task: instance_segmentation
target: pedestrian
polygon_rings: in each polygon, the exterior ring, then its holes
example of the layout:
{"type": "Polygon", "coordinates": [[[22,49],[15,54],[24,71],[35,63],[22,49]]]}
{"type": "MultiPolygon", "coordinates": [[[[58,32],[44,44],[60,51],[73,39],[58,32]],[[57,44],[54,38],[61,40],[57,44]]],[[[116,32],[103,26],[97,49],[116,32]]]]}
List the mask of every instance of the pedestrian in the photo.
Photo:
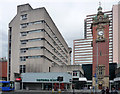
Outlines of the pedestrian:
{"type": "Polygon", "coordinates": [[[107,86],[106,90],[106,94],[109,94],[109,88],[107,86]]]}
{"type": "Polygon", "coordinates": [[[112,87],[112,89],[111,94],[118,94],[117,89],[116,91],[115,87],[112,87]]]}
{"type": "Polygon", "coordinates": [[[101,90],[102,94],[105,94],[105,89],[104,88],[101,90]]]}

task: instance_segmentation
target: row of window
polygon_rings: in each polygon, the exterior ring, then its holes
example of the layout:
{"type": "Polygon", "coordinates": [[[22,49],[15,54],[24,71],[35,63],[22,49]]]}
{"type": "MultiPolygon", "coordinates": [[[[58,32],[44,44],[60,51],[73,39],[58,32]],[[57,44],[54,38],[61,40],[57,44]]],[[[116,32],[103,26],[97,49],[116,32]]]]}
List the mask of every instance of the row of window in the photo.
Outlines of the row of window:
{"type": "MultiPolygon", "coordinates": [[[[32,50],[39,49],[43,49],[43,48],[47,51],[49,52],[47,53],[50,53],[52,55],[53,59],[54,59],[60,63],[64,63],[58,58],[45,48],[43,47],[32,47],[30,48],[21,48],[20,51],[22,53],[26,53],[27,50],[32,50]]],[[[27,56],[27,57],[21,57],[21,61],[26,61],[26,58],[28,59],[29,58],[40,58],[40,56],[27,56]]],[[[60,53],[59,54],[62,56],[60,53]]],[[[64,59],[66,58],[61,58],[64,59]]],[[[65,62],[67,62],[66,60],[65,62]]]]}
{"type": "Polygon", "coordinates": [[[37,55],[35,56],[22,56],[20,57],[20,61],[26,61],[28,59],[32,59],[43,58],[51,62],[54,62],[45,56],[41,55],[37,55]]]}
{"type": "MultiPolygon", "coordinates": [[[[46,33],[50,39],[52,39],[51,41],[53,41],[54,46],[56,46],[58,50],[60,50],[64,57],[65,56],[67,59],[68,57],[67,56],[63,51],[51,37],[47,32],[46,33]]],[[[51,47],[51,48],[55,50],[54,52],[57,54],[60,54],[62,56],[52,45],[48,43],[51,47]]]]}
{"type": "Polygon", "coordinates": [[[44,32],[44,29],[39,29],[37,30],[33,30],[25,32],[21,32],[21,36],[27,36],[27,34],[32,33],[40,32],[44,32]]]}
{"type": "Polygon", "coordinates": [[[44,56],[37,55],[35,56],[22,56],[20,57],[20,61],[26,61],[26,59],[34,59],[43,57],[44,56]]]}
{"type": "Polygon", "coordinates": [[[22,40],[21,39],[21,44],[27,44],[27,42],[31,42],[36,41],[45,40],[45,38],[34,38],[34,39],[22,40]]]}
{"type": "MultiPolygon", "coordinates": [[[[48,25],[49,24],[45,23],[47,27],[52,34],[52,36],[56,41],[59,45],[59,46],[64,47],[57,37],[56,36],[48,25]]],[[[64,50],[67,54],[69,52],[64,48],[64,50]]]]}
{"type": "MultiPolygon", "coordinates": [[[[21,24],[21,28],[24,28],[28,26],[29,25],[35,24],[44,23],[46,21],[41,20],[43,21],[39,21],[27,23],[21,24]]],[[[46,24],[47,26],[53,35],[57,42],[61,47],[64,47],[61,42],[59,40],[55,35],[47,24],[46,22],[46,24]]],[[[28,32],[29,33],[34,32],[39,32],[44,30],[32,30],[34,31],[22,32],[21,31],[21,36],[26,36],[28,32]]],[[[64,50],[67,54],[68,53],[66,49],[64,48],[64,50]]],[[[20,44],[26,44],[26,42],[24,43],[24,42],[20,44]]],[[[63,54],[65,54],[64,52],[63,54]]],[[[59,50],[59,47],[58,48],[59,50]]],[[[67,55],[66,56],[67,58],[67,55]]]]}
{"type": "Polygon", "coordinates": [[[45,48],[46,51],[51,54],[52,58],[57,61],[59,62],[57,63],[63,63],[58,57],[53,54],[48,50],[45,48]]]}
{"type": "MultiPolygon", "coordinates": [[[[45,21],[35,21],[37,22],[33,22],[21,24],[22,28],[23,28],[29,25],[42,23],[45,21]]],[[[22,32],[21,31],[21,36],[26,36],[28,32],[29,33],[36,32],[40,32],[44,30],[38,30],[36,31],[35,29],[34,31],[22,32]]],[[[21,40],[21,44],[25,44],[29,41],[36,41],[41,39],[31,39],[29,40],[21,40]]],[[[64,56],[68,58],[67,56],[57,44],[54,45],[57,45],[57,49],[61,50],[61,52],[62,52],[64,56]]],[[[55,38],[56,40],[61,47],[64,47],[61,43],[60,42],[56,36],[55,38]]],[[[22,53],[23,51],[23,53],[27,51],[23,49],[22,53]]],[[[58,54],[63,57],[62,60],[64,58],[59,52],[58,54]]],[[[67,54],[67,50],[64,48],[64,49],[67,54]]],[[[48,33],[48,35],[49,35],[49,34],[48,33]]],[[[55,37],[55,34],[54,35],[55,37]]],[[[52,38],[51,37],[51,39],[52,39],[52,38]]],[[[56,53],[57,53],[57,52],[56,51],[56,53]]],[[[66,61],[67,63],[67,60],[66,61]]]]}
{"type": "MultiPolygon", "coordinates": [[[[69,61],[65,60],[65,59],[54,47],[47,41],[47,43],[57,55],[61,57],[61,59],[64,59],[66,63],[69,61]]],[[[66,57],[66,59],[67,59],[67,58],[66,57]]]]}
{"type": "MultiPolygon", "coordinates": [[[[30,48],[24,48],[20,49],[21,54],[22,53],[26,53],[27,49],[28,50],[40,49],[44,47],[32,47],[30,48]]],[[[63,59],[64,59],[66,63],[69,61],[65,60],[65,59],[54,47],[53,51],[59,55],[57,56],[59,56],[63,59]]],[[[25,58],[27,57],[23,57],[22,56],[21,61],[25,61],[26,59],[25,58]]],[[[27,44],[25,43],[29,41],[23,40],[22,43],[27,44]]],[[[58,60],[59,62],[63,62],[61,60],[57,58],[56,60],[58,60]]],[[[50,45],[50,44],[49,43],[49,45],[50,45]]],[[[52,46],[52,48],[53,48],[53,47],[52,46]]]]}
{"type": "Polygon", "coordinates": [[[42,47],[31,47],[29,48],[21,48],[20,51],[22,53],[26,53],[27,50],[38,50],[44,48],[42,47]]]}
{"type": "Polygon", "coordinates": [[[32,25],[44,23],[44,21],[42,20],[40,21],[31,22],[27,23],[24,23],[20,25],[20,28],[25,28],[30,25],[32,25]]]}

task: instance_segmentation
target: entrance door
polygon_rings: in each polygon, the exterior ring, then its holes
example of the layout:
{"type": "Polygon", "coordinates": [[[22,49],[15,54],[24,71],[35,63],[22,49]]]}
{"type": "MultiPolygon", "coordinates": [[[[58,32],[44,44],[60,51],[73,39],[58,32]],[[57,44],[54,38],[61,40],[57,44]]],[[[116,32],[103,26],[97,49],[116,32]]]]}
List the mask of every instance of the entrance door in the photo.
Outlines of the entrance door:
{"type": "Polygon", "coordinates": [[[99,84],[99,89],[102,89],[102,84],[99,84]]]}

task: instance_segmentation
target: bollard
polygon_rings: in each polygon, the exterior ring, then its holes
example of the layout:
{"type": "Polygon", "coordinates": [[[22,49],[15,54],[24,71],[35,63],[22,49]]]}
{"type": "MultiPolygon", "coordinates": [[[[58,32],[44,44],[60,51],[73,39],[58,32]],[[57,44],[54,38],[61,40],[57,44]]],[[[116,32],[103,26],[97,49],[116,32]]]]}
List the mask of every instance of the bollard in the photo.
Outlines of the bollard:
{"type": "Polygon", "coordinates": [[[61,89],[58,89],[58,93],[61,93],[61,89]]]}
{"type": "Polygon", "coordinates": [[[54,93],[54,89],[52,89],[52,93],[54,93]]]}

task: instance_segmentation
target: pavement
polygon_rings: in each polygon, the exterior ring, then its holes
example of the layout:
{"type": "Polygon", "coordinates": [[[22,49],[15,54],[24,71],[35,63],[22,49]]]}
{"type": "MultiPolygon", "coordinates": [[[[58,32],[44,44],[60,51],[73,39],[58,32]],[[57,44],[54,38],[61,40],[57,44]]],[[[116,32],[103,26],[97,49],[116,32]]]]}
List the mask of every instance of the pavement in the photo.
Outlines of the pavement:
{"type": "MultiPolygon", "coordinates": [[[[14,91],[9,92],[5,92],[1,93],[0,94],[101,94],[101,93],[99,90],[98,93],[93,92],[90,90],[74,90],[74,93],[73,90],[63,91],[60,92],[60,93],[57,91],[52,92],[50,89],[50,91],[42,90],[15,90],[17,91],[12,92],[14,91]]],[[[120,94],[120,90],[119,93],[117,94],[120,94]]]]}
{"type": "MultiPolygon", "coordinates": [[[[18,91],[10,92],[4,92],[1,94],[91,94],[91,91],[89,90],[74,90],[74,93],[73,90],[63,91],[59,92],[57,91],[51,92],[53,91],[40,90],[16,90],[18,91]]],[[[96,93],[99,94],[101,93],[96,93]]]]}

